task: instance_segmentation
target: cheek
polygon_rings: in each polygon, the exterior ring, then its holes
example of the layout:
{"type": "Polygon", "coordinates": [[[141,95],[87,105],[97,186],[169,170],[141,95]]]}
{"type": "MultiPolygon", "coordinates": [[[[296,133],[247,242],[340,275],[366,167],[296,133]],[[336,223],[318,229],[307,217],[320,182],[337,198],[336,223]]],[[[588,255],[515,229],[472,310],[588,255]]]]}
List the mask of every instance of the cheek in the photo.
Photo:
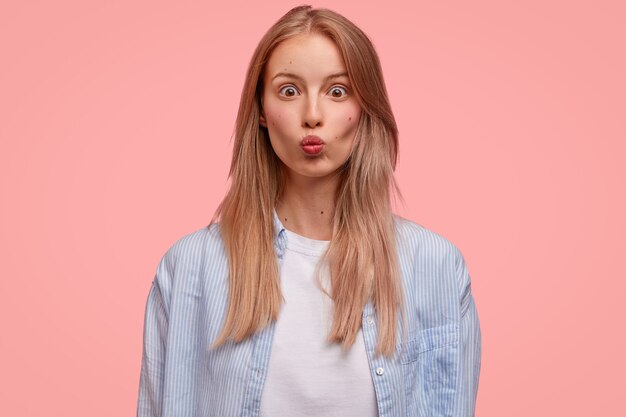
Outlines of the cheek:
{"type": "Polygon", "coordinates": [[[273,97],[264,94],[263,99],[263,113],[267,124],[268,130],[276,126],[277,122],[279,122],[282,117],[280,108],[277,108],[276,104],[274,101],[273,97]]]}
{"type": "Polygon", "coordinates": [[[278,106],[268,106],[265,110],[265,114],[266,120],[268,124],[268,128],[281,130],[287,125],[290,119],[289,112],[285,109],[278,106]]]}
{"type": "Polygon", "coordinates": [[[350,109],[343,114],[342,115],[340,122],[343,126],[346,132],[351,132],[356,129],[359,123],[361,114],[361,108],[356,108],[354,109],[350,109]]]}
{"type": "Polygon", "coordinates": [[[280,124],[281,118],[281,113],[279,112],[274,111],[271,109],[266,109],[265,112],[265,116],[268,124],[268,128],[276,128],[277,124],[280,124]]]}
{"type": "Polygon", "coordinates": [[[269,102],[264,110],[270,142],[274,151],[281,160],[290,152],[287,145],[292,129],[290,121],[289,109],[286,109],[275,103],[269,102]]]}

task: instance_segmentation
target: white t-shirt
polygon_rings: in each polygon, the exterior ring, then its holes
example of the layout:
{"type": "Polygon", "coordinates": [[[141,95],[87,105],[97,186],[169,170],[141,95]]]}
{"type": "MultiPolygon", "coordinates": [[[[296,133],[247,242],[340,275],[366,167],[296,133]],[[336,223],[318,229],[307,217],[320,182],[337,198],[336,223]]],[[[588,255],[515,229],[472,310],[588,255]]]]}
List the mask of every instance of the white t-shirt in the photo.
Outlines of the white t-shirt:
{"type": "MultiPolygon", "coordinates": [[[[297,417],[301,416],[346,417],[378,417],[374,387],[366,354],[363,337],[360,331],[352,348],[344,353],[339,345],[327,343],[327,339],[332,322],[332,299],[321,290],[315,275],[315,268],[330,242],[310,239],[285,229],[287,240],[280,273],[282,293],[285,300],[277,320],[269,363],[268,372],[262,394],[260,417],[297,417]]],[[[323,280],[328,287],[329,278],[327,264],[321,271],[323,280]]]]}

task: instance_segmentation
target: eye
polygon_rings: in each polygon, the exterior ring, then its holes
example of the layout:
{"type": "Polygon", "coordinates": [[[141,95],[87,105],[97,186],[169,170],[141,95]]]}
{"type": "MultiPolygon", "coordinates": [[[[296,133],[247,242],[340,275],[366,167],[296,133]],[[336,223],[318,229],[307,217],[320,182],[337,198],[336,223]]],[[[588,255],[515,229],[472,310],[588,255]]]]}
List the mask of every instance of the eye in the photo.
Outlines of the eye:
{"type": "Polygon", "coordinates": [[[284,95],[287,97],[292,97],[296,95],[297,91],[297,90],[294,86],[290,85],[286,85],[279,90],[279,95],[283,90],[285,93],[284,95]]]}
{"type": "Polygon", "coordinates": [[[335,98],[341,98],[345,97],[348,93],[348,91],[345,87],[337,85],[332,87],[331,88],[330,92],[332,97],[335,98]],[[343,95],[340,94],[343,92],[343,95]]]}

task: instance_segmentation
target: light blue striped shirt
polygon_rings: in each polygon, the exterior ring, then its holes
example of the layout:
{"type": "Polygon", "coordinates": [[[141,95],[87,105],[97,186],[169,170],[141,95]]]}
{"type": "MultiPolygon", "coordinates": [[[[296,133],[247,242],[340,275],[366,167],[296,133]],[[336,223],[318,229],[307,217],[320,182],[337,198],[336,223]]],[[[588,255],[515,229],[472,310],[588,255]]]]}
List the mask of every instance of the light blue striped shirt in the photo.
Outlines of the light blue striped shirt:
{"type": "MultiPolygon", "coordinates": [[[[241,343],[228,343],[216,349],[208,348],[220,332],[227,308],[228,294],[228,263],[217,223],[189,234],[176,241],[160,260],[146,303],[137,417],[258,417],[263,386],[267,372],[274,330],[273,324],[241,343]]],[[[404,292],[406,333],[399,338],[395,355],[391,358],[374,355],[377,342],[377,322],[372,303],[365,305],[362,317],[362,330],[376,396],[379,417],[468,417],[474,415],[481,361],[481,335],[477,312],[471,290],[468,270],[460,250],[445,238],[414,222],[395,216],[396,236],[404,292]]],[[[275,245],[278,262],[282,261],[287,237],[282,224],[274,211],[275,245]]]]}

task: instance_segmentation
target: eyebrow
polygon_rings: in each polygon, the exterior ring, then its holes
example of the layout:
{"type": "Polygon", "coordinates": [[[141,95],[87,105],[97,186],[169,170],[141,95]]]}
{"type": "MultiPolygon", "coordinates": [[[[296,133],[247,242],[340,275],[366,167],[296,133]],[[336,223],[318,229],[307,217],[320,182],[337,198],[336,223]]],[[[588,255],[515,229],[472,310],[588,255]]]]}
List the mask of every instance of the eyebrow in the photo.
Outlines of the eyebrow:
{"type": "MultiPolygon", "coordinates": [[[[301,81],[299,82],[304,82],[303,78],[295,74],[286,72],[278,72],[272,79],[272,81],[277,78],[282,76],[283,77],[287,77],[295,79],[301,81]]],[[[344,77],[348,77],[348,76],[347,72],[340,72],[342,73],[331,74],[324,78],[324,83],[332,79],[344,77]]]]}

